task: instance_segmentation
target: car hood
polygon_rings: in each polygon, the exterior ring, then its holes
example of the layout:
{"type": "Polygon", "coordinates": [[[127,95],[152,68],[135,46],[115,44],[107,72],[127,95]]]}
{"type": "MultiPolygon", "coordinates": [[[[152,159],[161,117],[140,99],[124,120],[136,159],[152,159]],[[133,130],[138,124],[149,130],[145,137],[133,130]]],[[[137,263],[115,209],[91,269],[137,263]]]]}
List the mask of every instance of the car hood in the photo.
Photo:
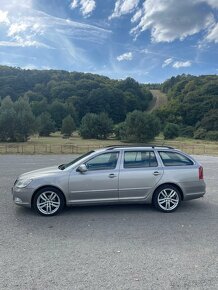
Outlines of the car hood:
{"type": "Polygon", "coordinates": [[[19,176],[19,179],[33,178],[47,176],[45,175],[50,175],[62,172],[59,168],[58,170],[58,166],[51,166],[53,167],[48,167],[32,171],[25,173],[19,176]]]}

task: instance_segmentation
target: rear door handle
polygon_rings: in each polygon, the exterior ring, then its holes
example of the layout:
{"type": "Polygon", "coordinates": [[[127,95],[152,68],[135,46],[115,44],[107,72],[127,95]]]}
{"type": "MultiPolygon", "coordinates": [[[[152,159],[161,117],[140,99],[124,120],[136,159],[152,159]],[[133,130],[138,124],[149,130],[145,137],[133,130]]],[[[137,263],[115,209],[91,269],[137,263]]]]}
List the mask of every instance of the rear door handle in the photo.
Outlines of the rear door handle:
{"type": "Polygon", "coordinates": [[[115,174],[111,173],[110,175],[109,173],[109,178],[115,178],[117,176],[115,174]]]}
{"type": "Polygon", "coordinates": [[[159,171],[155,171],[154,170],[153,175],[157,176],[161,174],[159,171]]]}

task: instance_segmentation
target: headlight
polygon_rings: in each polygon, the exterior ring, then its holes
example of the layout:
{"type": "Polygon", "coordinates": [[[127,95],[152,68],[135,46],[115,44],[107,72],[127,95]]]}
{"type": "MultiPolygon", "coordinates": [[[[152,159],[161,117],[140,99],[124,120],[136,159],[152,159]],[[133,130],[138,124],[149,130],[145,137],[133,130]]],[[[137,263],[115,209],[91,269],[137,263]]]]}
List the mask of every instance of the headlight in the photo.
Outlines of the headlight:
{"type": "Polygon", "coordinates": [[[25,179],[23,180],[19,180],[17,181],[15,186],[19,188],[24,188],[29,185],[32,181],[32,179],[25,179]]]}

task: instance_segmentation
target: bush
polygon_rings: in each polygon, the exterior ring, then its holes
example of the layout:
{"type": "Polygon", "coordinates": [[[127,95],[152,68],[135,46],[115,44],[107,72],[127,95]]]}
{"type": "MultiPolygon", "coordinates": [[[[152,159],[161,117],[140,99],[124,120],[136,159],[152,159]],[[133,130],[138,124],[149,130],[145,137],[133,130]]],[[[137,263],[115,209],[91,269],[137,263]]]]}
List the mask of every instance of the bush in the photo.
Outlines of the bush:
{"type": "Polygon", "coordinates": [[[213,141],[218,141],[218,131],[208,131],[206,134],[205,139],[213,141]]]}
{"type": "Polygon", "coordinates": [[[167,139],[173,139],[179,136],[179,126],[175,124],[171,123],[167,123],[164,129],[164,138],[167,139]]]}
{"type": "Polygon", "coordinates": [[[124,122],[120,123],[116,125],[115,124],[114,131],[115,137],[119,140],[125,140],[127,138],[126,133],[126,124],[127,123],[124,122]]]}
{"type": "Polygon", "coordinates": [[[194,133],[194,139],[205,139],[207,132],[206,130],[202,128],[198,128],[194,133]]]}
{"type": "Polygon", "coordinates": [[[184,127],[180,128],[179,133],[179,135],[183,137],[187,137],[192,138],[194,135],[194,127],[190,126],[186,126],[188,127],[184,127]]]}

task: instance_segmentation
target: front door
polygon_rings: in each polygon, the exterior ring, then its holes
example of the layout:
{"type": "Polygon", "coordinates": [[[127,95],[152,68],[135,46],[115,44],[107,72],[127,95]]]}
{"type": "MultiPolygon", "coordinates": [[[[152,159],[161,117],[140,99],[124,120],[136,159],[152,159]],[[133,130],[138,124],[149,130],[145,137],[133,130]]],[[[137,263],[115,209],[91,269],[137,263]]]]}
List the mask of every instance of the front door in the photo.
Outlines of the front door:
{"type": "Polygon", "coordinates": [[[84,173],[81,173],[75,170],[73,170],[70,176],[69,181],[69,188],[70,198],[69,203],[89,203],[103,202],[118,201],[118,194],[119,166],[119,152],[110,152],[108,153],[102,153],[96,156],[89,160],[85,164],[89,170],[84,173]]]}
{"type": "Polygon", "coordinates": [[[161,178],[163,174],[163,170],[161,166],[159,168],[157,160],[153,151],[149,151],[139,150],[133,151],[127,150],[129,151],[124,151],[124,155],[122,161],[120,169],[119,182],[119,200],[136,200],[145,199],[161,178]]]}

